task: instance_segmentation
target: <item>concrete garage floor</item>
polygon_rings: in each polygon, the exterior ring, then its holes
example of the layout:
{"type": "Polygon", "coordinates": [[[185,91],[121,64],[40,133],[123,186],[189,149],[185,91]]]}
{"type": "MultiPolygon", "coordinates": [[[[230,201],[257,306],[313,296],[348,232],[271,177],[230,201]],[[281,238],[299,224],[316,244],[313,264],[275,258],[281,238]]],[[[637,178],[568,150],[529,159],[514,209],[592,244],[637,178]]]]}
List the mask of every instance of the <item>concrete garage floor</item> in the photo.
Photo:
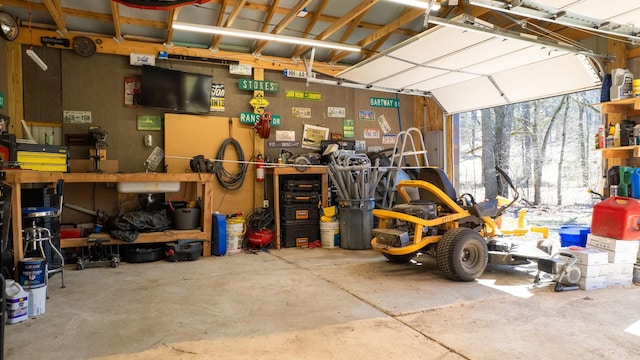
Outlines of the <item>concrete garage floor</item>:
{"type": "Polygon", "coordinates": [[[67,287],[61,290],[59,274],[51,279],[45,314],[6,328],[5,359],[366,359],[640,359],[640,286],[587,291],[554,292],[551,286],[533,287],[535,265],[526,268],[490,267],[478,282],[461,283],[445,280],[430,257],[417,257],[422,264],[392,264],[373,250],[352,251],[341,249],[300,249],[292,248],[254,254],[236,254],[175,263],[165,261],[137,264],[123,263],[116,268],[69,269],[65,274],[67,287]]]}

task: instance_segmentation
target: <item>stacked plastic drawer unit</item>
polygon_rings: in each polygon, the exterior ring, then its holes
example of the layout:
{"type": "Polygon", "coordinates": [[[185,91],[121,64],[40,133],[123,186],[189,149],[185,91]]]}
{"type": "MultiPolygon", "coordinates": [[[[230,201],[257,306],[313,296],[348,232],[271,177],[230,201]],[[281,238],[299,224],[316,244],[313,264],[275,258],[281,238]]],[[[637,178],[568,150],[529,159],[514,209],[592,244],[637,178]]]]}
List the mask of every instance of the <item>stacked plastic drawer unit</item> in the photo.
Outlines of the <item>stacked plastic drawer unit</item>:
{"type": "Polygon", "coordinates": [[[319,178],[286,177],[281,185],[284,189],[280,189],[281,239],[281,247],[306,247],[311,243],[320,239],[319,222],[319,205],[321,201],[321,182],[319,178]]]}

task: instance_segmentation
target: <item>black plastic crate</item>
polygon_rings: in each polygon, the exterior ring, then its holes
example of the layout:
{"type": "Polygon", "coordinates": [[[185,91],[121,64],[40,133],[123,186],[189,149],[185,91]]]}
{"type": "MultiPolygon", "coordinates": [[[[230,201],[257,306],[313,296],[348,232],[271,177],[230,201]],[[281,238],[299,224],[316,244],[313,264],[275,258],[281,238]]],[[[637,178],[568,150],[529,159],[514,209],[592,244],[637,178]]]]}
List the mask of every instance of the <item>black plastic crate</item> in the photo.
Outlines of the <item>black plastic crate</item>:
{"type": "Polygon", "coordinates": [[[319,222],[314,220],[299,220],[295,221],[286,221],[281,224],[281,247],[289,248],[290,247],[306,247],[308,244],[321,239],[320,238],[319,222]]]}
{"type": "Polygon", "coordinates": [[[281,195],[281,202],[286,203],[310,203],[317,204],[320,198],[318,192],[298,192],[288,191],[281,195]]]}
{"type": "Polygon", "coordinates": [[[317,192],[321,190],[321,181],[317,179],[288,179],[285,183],[285,189],[291,191],[310,191],[317,192]]]}
{"type": "Polygon", "coordinates": [[[281,205],[281,219],[285,221],[298,220],[319,220],[320,214],[317,204],[291,203],[281,205]]]}

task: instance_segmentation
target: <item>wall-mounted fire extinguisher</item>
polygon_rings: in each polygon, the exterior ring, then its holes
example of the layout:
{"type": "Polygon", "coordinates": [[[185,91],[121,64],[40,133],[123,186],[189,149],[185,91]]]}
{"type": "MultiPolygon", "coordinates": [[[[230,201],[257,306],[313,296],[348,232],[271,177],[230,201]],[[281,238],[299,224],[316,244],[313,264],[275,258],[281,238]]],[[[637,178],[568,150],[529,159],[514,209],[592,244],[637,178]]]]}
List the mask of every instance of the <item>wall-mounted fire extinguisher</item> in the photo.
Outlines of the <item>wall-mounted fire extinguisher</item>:
{"type": "Polygon", "coordinates": [[[265,180],[265,170],[263,166],[264,162],[264,160],[261,154],[256,155],[256,181],[260,182],[264,182],[265,180]]]}

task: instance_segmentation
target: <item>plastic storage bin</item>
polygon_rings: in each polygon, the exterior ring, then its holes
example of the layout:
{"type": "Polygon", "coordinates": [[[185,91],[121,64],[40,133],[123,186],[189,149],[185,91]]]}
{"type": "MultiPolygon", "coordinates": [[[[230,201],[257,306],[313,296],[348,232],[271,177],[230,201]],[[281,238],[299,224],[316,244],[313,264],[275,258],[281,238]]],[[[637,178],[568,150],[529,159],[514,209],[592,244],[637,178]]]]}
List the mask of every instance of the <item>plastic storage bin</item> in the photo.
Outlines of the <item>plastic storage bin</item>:
{"type": "Polygon", "coordinates": [[[590,228],[586,226],[572,225],[565,225],[560,228],[559,232],[561,247],[578,246],[584,247],[586,246],[588,234],[590,233],[590,228]]]}

